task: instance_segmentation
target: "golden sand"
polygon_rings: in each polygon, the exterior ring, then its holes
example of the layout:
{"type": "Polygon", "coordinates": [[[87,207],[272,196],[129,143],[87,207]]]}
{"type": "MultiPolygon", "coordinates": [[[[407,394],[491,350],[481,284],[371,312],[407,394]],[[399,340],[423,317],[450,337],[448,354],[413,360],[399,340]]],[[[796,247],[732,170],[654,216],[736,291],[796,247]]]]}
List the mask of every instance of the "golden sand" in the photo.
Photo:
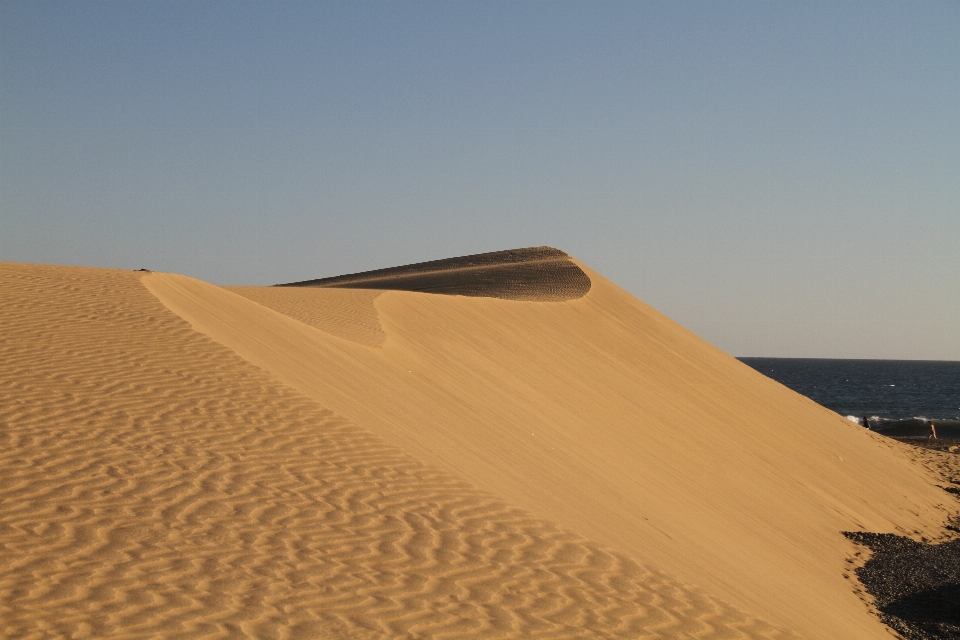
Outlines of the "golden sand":
{"type": "Polygon", "coordinates": [[[579,638],[884,638],[890,635],[856,592],[848,561],[857,550],[839,532],[857,530],[936,536],[946,517],[949,495],[937,488],[934,474],[903,454],[904,445],[873,435],[740,364],[581,265],[593,285],[582,298],[550,302],[320,288],[222,288],[179,275],[4,263],[0,268],[0,439],[0,634],[6,637],[579,638]]]}

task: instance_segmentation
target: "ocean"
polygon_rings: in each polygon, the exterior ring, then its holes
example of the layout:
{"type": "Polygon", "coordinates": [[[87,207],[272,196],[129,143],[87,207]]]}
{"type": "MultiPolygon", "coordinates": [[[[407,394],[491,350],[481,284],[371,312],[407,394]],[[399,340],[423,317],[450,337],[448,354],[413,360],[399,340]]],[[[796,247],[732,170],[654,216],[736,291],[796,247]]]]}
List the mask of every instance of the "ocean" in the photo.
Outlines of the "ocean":
{"type": "Polygon", "coordinates": [[[745,364],[829,409],[862,423],[862,418],[867,417],[871,428],[882,430],[923,420],[934,420],[945,426],[960,425],[960,362],[945,361],[868,360],[767,358],[738,358],[745,364]]]}

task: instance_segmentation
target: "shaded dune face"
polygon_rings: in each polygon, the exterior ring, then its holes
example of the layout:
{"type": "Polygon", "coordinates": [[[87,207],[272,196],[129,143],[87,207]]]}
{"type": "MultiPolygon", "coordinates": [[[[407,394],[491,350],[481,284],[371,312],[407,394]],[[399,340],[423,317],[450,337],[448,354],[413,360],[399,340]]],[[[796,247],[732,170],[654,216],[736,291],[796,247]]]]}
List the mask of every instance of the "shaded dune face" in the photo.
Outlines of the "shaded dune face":
{"type": "Polygon", "coordinates": [[[389,268],[360,273],[279,285],[281,287],[313,287],[392,290],[530,301],[563,301],[581,298],[590,290],[591,280],[563,251],[549,247],[533,247],[465,256],[389,268]]]}

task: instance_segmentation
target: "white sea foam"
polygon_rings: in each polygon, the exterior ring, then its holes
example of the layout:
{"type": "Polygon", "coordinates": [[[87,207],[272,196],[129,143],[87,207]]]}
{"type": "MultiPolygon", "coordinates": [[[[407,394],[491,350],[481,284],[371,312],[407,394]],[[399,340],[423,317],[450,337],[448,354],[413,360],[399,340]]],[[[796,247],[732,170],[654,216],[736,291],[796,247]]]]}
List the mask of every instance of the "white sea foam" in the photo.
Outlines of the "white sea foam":
{"type": "MultiPolygon", "coordinates": [[[[891,420],[887,418],[882,418],[879,416],[874,415],[865,417],[871,427],[875,426],[879,423],[886,422],[890,422],[891,420]]],[[[845,418],[859,425],[864,426],[864,417],[852,415],[847,415],[845,418]]]]}

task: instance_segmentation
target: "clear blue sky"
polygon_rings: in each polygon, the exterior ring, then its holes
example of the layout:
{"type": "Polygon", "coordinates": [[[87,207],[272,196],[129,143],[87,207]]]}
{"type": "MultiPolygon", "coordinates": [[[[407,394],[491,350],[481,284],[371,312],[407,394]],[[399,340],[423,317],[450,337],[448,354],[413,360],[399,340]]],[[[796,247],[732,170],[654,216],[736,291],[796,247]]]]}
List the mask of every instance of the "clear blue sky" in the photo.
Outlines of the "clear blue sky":
{"type": "Polygon", "coordinates": [[[0,260],[176,271],[220,284],[273,284],[492,250],[544,244],[561,248],[728,352],[743,356],[923,358],[960,360],[960,2],[543,2],[330,3],[146,2],[1,2],[0,15],[0,260]]]}

